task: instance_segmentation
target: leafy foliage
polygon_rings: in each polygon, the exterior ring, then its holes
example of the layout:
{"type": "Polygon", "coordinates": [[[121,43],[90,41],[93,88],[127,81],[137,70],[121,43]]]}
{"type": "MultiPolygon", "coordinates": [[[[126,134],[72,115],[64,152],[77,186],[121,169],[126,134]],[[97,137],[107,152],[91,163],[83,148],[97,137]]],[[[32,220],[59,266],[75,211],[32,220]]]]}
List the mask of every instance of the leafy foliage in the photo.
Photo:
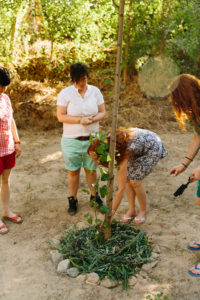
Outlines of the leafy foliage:
{"type": "Polygon", "coordinates": [[[63,235],[59,248],[59,251],[67,258],[69,258],[73,266],[77,267],[81,273],[87,273],[96,272],[102,280],[106,275],[111,279],[118,281],[119,280],[123,280],[123,285],[126,289],[128,285],[128,278],[135,274],[139,271],[143,264],[149,262],[152,249],[145,233],[134,228],[118,222],[113,222],[111,226],[112,236],[109,240],[104,240],[102,229],[98,226],[93,226],[77,231],[75,229],[71,229],[63,235]]]}
{"type": "MultiPolygon", "coordinates": [[[[114,51],[116,47],[118,11],[111,0],[16,0],[0,0],[0,37],[1,41],[0,46],[1,63],[11,63],[24,67],[28,65],[30,58],[37,60],[40,55],[45,63],[48,77],[48,68],[54,70],[54,78],[56,73],[66,72],[65,66],[76,61],[82,61],[88,63],[99,61],[107,68],[108,64],[112,65],[114,61],[113,56],[111,60],[107,58],[110,50],[114,51]]],[[[174,0],[130,0],[126,1],[125,12],[123,48],[124,52],[122,67],[126,66],[124,59],[128,60],[129,72],[132,73],[139,68],[140,63],[148,57],[163,54],[175,61],[179,67],[181,72],[187,72],[199,75],[200,57],[199,53],[200,43],[200,28],[199,24],[200,4],[199,0],[174,0]],[[125,59],[125,49],[129,43],[128,56],[125,59]]],[[[105,84],[112,84],[111,76],[106,79],[105,84]]],[[[30,72],[26,72],[27,77],[30,72]]]]}

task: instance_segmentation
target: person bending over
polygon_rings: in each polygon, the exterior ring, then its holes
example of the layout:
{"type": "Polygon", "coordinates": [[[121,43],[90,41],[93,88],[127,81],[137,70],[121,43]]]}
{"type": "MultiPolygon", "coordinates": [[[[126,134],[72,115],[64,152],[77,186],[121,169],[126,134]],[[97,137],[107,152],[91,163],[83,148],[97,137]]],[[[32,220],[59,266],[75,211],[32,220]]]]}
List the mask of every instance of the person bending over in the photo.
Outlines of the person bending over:
{"type": "MultiPolygon", "coordinates": [[[[146,192],[142,182],[145,177],[151,173],[158,162],[168,154],[160,138],[156,133],[145,129],[135,128],[118,128],[116,135],[116,154],[115,159],[119,168],[117,172],[117,178],[118,190],[115,196],[112,207],[112,215],[113,217],[121,202],[125,191],[127,195],[129,206],[127,213],[122,217],[121,222],[128,223],[133,220],[133,224],[141,224],[145,222],[147,213],[146,202],[146,192]],[[136,214],[135,205],[135,198],[137,197],[139,204],[139,212],[136,214]]],[[[99,157],[97,148],[100,142],[97,138],[89,148],[88,152],[95,162],[99,162],[99,157]]],[[[110,141],[110,137],[105,140],[109,145],[110,141]]],[[[104,167],[109,164],[103,163],[104,167]]]]}

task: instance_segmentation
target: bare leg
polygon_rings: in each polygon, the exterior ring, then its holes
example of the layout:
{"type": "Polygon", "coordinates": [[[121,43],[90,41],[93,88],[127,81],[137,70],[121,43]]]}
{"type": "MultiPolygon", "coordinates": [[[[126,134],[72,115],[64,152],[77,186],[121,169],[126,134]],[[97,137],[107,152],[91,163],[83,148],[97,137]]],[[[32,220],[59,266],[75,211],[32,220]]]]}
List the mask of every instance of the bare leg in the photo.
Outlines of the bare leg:
{"type": "Polygon", "coordinates": [[[75,171],[68,170],[67,179],[69,192],[70,196],[73,196],[75,200],[77,197],[79,183],[80,173],[80,169],[79,169],[75,171]]]}
{"type": "Polygon", "coordinates": [[[136,215],[135,208],[135,197],[136,195],[135,191],[130,182],[130,180],[128,180],[126,185],[126,189],[127,199],[128,197],[129,208],[125,216],[126,217],[134,217],[136,215]]]}
{"type": "MultiPolygon", "coordinates": [[[[6,216],[10,218],[16,217],[16,214],[13,213],[10,208],[10,193],[9,178],[11,171],[11,169],[8,169],[4,170],[1,176],[1,198],[2,206],[3,216],[6,216]]],[[[20,221],[21,217],[19,217],[18,216],[17,221],[20,221]]],[[[2,221],[0,221],[0,226],[3,225],[2,221]]]]}
{"type": "Polygon", "coordinates": [[[1,178],[1,197],[3,213],[4,216],[12,217],[16,215],[14,214],[13,214],[10,208],[10,191],[9,178],[11,171],[11,169],[7,170],[4,170],[2,175],[1,178]]]}
{"type": "Polygon", "coordinates": [[[96,195],[96,192],[94,187],[91,186],[96,183],[97,178],[96,174],[96,170],[92,171],[84,169],[85,170],[86,178],[91,194],[94,196],[96,195]]]}
{"type": "MultiPolygon", "coordinates": [[[[145,218],[146,216],[146,193],[144,188],[142,184],[142,181],[138,181],[130,180],[130,183],[134,190],[136,194],[139,204],[140,210],[137,216],[137,218],[145,218]]],[[[138,221],[134,222],[138,224],[143,223],[139,221],[138,221]]]]}

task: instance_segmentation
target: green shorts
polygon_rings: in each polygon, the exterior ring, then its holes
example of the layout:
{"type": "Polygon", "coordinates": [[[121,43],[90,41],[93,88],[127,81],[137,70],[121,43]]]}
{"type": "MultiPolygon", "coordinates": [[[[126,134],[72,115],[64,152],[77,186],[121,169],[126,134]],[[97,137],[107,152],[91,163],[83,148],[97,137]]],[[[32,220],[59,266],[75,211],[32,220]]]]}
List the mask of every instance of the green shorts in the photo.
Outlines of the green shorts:
{"type": "Polygon", "coordinates": [[[200,180],[198,180],[197,183],[197,187],[196,196],[199,197],[200,197],[200,180]]]}
{"type": "Polygon", "coordinates": [[[83,166],[85,168],[91,170],[96,170],[93,160],[89,155],[87,152],[88,148],[89,148],[90,144],[89,140],[84,141],[76,140],[78,139],[68,138],[63,136],[61,140],[61,146],[65,163],[65,168],[68,170],[75,171],[79,169],[83,166]]]}

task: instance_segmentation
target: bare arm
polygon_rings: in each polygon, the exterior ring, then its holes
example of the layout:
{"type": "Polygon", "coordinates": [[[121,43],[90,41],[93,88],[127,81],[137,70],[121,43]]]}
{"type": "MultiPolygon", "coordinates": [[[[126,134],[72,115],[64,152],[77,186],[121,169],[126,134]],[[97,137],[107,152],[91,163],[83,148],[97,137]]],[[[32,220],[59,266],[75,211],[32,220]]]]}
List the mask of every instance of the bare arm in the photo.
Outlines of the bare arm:
{"type": "Polygon", "coordinates": [[[19,157],[21,153],[21,148],[19,143],[16,144],[16,142],[19,142],[19,138],[17,129],[14,119],[12,119],[11,124],[11,129],[13,137],[15,143],[15,147],[16,157],[19,157]]]}
{"type": "Polygon", "coordinates": [[[200,167],[197,167],[197,168],[193,170],[190,176],[190,182],[193,182],[197,180],[200,180],[200,167]]]}
{"type": "Polygon", "coordinates": [[[106,105],[102,104],[98,106],[98,113],[94,116],[93,116],[92,120],[93,124],[95,122],[97,122],[101,120],[105,117],[106,113],[105,106],[106,105]]]}
{"type": "Polygon", "coordinates": [[[195,156],[200,146],[200,138],[197,134],[196,131],[193,131],[193,138],[188,149],[187,153],[186,153],[185,157],[180,164],[172,168],[169,173],[171,175],[177,176],[178,175],[184,171],[190,163],[191,161],[195,156]],[[186,158],[187,157],[189,158],[186,158]]]}
{"type": "Polygon", "coordinates": [[[112,215],[114,215],[114,214],[118,208],[120,204],[124,194],[126,186],[127,180],[127,159],[126,159],[120,164],[120,168],[117,173],[117,178],[118,190],[115,196],[112,207],[112,215]]]}
{"type": "Polygon", "coordinates": [[[67,110],[66,107],[57,105],[57,117],[58,121],[62,123],[77,124],[87,125],[92,123],[93,117],[84,117],[80,118],[79,116],[72,116],[67,114],[67,110]]]}

